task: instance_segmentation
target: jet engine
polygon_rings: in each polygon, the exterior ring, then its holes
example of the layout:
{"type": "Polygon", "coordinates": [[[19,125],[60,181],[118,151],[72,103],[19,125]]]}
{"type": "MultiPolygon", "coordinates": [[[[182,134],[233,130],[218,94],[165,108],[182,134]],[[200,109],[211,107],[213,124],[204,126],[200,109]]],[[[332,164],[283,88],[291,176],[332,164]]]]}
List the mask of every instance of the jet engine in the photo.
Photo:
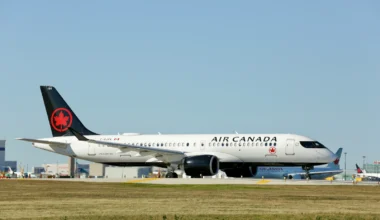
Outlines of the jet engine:
{"type": "Polygon", "coordinates": [[[257,173],[257,166],[241,166],[243,167],[236,168],[224,169],[223,171],[225,172],[228,177],[236,177],[234,178],[241,177],[254,177],[257,173]]]}
{"type": "Polygon", "coordinates": [[[211,176],[217,174],[219,170],[219,160],[216,156],[210,155],[201,155],[197,156],[193,156],[184,158],[183,163],[183,168],[186,174],[187,175],[192,177],[211,176]]]}

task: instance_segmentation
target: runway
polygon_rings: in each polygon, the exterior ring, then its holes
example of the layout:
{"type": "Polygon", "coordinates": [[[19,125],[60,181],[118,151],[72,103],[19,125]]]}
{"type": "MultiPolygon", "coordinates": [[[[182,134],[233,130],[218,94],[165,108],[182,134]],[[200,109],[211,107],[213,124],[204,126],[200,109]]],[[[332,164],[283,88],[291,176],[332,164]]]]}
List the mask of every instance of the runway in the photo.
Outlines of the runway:
{"type": "MultiPolygon", "coordinates": [[[[76,178],[72,179],[60,178],[55,179],[28,179],[26,180],[45,181],[69,181],[80,182],[103,183],[119,183],[142,184],[153,184],[176,185],[182,185],[186,184],[199,185],[210,185],[214,184],[235,185],[347,185],[370,186],[380,186],[378,182],[373,182],[369,181],[363,182],[341,181],[336,180],[332,181],[324,180],[291,180],[269,179],[245,178],[227,178],[223,179],[215,178],[172,178],[137,178],[131,179],[119,178],[121,179],[113,178],[76,178]]],[[[13,179],[16,180],[23,180],[21,179],[13,179]]]]}

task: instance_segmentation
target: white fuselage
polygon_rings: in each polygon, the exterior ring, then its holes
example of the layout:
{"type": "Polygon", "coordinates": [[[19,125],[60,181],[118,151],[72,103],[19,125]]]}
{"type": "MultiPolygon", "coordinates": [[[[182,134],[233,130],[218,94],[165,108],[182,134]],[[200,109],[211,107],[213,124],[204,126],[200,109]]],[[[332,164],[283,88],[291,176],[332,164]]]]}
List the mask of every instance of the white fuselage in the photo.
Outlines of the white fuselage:
{"type": "Polygon", "coordinates": [[[380,178],[380,173],[359,173],[358,172],[357,177],[366,178],[371,177],[380,178]]]}
{"type": "Polygon", "coordinates": [[[291,134],[207,134],[185,135],[149,135],[127,134],[123,135],[99,135],[85,136],[89,139],[142,146],[153,148],[181,151],[184,152],[184,156],[165,156],[155,155],[150,152],[145,153],[135,149],[121,149],[77,140],[75,136],[68,136],[40,139],[43,140],[66,142],[66,147],[37,143],[32,143],[36,147],[60,154],[100,163],[117,164],[161,162],[176,164],[185,156],[205,155],[205,154],[217,156],[221,163],[235,162],[242,163],[251,163],[275,165],[292,164],[326,164],[336,159],[336,155],[326,148],[306,148],[301,145],[299,141],[314,141],[311,139],[303,136],[291,134]]]}

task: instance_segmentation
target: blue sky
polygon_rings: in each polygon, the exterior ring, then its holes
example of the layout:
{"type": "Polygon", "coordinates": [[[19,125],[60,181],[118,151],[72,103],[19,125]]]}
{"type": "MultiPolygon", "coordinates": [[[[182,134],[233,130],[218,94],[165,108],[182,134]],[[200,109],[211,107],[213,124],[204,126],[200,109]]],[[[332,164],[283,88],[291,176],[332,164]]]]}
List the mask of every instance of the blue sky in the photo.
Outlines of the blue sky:
{"type": "Polygon", "coordinates": [[[113,135],[118,132],[165,133],[232,133],[235,129],[240,133],[295,133],[308,136],[318,140],[334,151],[341,146],[346,151],[348,168],[353,168],[355,163],[361,164],[363,155],[367,156],[367,161],[380,160],[379,136],[380,29],[380,3],[376,1],[325,1],[321,2],[289,1],[193,1],[189,2],[169,1],[107,1],[76,1],[54,2],[48,1],[18,2],[0,2],[0,28],[1,117],[0,136],[7,139],[7,160],[16,160],[29,167],[45,163],[66,162],[67,158],[33,148],[30,144],[13,140],[17,137],[50,137],[51,133],[38,85],[54,85],[87,127],[96,132],[113,135]]]}

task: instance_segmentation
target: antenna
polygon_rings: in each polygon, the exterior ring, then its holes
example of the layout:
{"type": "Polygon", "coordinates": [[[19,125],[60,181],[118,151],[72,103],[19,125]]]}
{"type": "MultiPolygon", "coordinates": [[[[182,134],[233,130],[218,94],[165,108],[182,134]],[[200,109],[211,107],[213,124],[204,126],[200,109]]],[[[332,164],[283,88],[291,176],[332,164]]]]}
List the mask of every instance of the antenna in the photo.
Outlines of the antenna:
{"type": "Polygon", "coordinates": [[[239,134],[238,133],[235,129],[234,132],[235,134],[239,134]]]}
{"type": "Polygon", "coordinates": [[[162,133],[158,132],[159,135],[162,135],[160,134],[162,133]]]}

